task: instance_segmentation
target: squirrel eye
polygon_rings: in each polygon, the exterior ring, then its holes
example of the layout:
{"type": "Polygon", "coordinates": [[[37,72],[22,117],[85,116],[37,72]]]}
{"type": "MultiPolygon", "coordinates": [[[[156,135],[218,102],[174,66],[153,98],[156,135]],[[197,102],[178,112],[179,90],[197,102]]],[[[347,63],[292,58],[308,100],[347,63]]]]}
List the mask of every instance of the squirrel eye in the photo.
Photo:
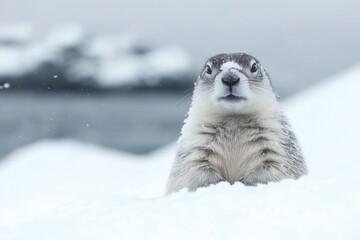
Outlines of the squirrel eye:
{"type": "Polygon", "coordinates": [[[257,71],[258,67],[257,68],[257,63],[254,63],[251,68],[251,72],[253,73],[257,71]]]}
{"type": "Polygon", "coordinates": [[[210,75],[211,73],[212,75],[212,70],[210,66],[208,65],[206,65],[206,73],[210,75]]]}

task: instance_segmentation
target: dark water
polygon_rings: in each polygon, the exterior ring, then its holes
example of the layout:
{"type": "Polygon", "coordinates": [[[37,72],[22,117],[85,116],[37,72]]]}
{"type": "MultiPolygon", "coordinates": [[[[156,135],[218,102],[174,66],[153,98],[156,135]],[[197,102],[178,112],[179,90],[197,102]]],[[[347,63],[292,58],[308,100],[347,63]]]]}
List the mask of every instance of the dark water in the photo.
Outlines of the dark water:
{"type": "Polygon", "coordinates": [[[178,138],[183,121],[188,109],[188,98],[184,97],[185,93],[161,92],[144,92],[100,94],[92,93],[58,92],[44,94],[24,92],[12,92],[0,91],[0,130],[1,134],[0,143],[0,159],[11,151],[21,146],[29,144],[41,139],[50,138],[56,139],[69,138],[96,143],[104,146],[136,153],[146,153],[163,145],[174,141],[178,138]]]}

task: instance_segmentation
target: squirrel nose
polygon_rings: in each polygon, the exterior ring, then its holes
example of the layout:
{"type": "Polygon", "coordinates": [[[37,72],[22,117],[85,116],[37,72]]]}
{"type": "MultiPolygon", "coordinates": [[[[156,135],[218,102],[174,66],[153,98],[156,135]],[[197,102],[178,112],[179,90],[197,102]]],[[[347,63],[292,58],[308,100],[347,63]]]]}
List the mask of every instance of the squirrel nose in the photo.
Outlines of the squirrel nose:
{"type": "Polygon", "coordinates": [[[240,81],[240,78],[236,75],[232,73],[226,73],[222,78],[222,82],[226,85],[228,86],[232,86],[236,84],[240,81]]]}

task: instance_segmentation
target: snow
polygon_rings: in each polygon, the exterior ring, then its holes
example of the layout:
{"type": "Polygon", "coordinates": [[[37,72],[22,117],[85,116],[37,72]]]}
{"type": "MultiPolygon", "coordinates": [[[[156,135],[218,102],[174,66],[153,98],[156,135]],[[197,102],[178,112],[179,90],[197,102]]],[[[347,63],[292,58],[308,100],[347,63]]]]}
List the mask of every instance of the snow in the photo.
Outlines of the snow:
{"type": "Polygon", "coordinates": [[[86,34],[83,29],[78,26],[70,25],[66,25],[68,26],[64,26],[58,27],[58,28],[51,31],[46,37],[45,42],[47,46],[47,48],[53,49],[57,49],[60,51],[64,48],[71,48],[83,44],[85,37],[86,39],[86,34]]]}
{"type": "MultiPolygon", "coordinates": [[[[97,65],[99,70],[95,73],[96,79],[101,79],[99,84],[104,87],[109,87],[118,86],[122,84],[138,85],[134,83],[139,80],[146,80],[146,85],[151,86],[157,85],[162,78],[171,78],[175,76],[182,75],[191,69],[190,61],[188,56],[181,48],[174,46],[172,46],[139,55],[131,55],[128,53],[122,54],[124,55],[119,54],[116,56],[106,56],[98,55],[96,59],[101,59],[97,65]]],[[[84,71],[77,71],[81,74],[84,71]]],[[[86,70],[83,70],[86,72],[91,72],[86,70]]],[[[93,67],[90,64],[89,67],[93,67]]]]}
{"type": "Polygon", "coordinates": [[[222,183],[190,193],[185,190],[163,197],[163,191],[175,152],[176,146],[172,145],[142,157],[68,140],[39,142],[16,151],[7,157],[0,166],[0,239],[262,239],[359,239],[360,201],[359,183],[360,185],[358,143],[360,131],[360,113],[356,105],[360,100],[360,65],[322,83],[286,101],[285,109],[303,147],[309,168],[309,175],[296,181],[290,180],[255,187],[246,187],[239,183],[232,186],[226,183],[222,183]]]}
{"type": "Polygon", "coordinates": [[[16,76],[20,74],[23,74],[23,72],[29,71],[28,66],[25,62],[23,58],[23,54],[24,49],[23,46],[0,46],[0,76],[5,76],[14,75],[16,76]]]}
{"type": "Polygon", "coordinates": [[[0,89],[7,89],[11,87],[12,86],[8,83],[4,83],[3,85],[0,85],[0,89]]]}

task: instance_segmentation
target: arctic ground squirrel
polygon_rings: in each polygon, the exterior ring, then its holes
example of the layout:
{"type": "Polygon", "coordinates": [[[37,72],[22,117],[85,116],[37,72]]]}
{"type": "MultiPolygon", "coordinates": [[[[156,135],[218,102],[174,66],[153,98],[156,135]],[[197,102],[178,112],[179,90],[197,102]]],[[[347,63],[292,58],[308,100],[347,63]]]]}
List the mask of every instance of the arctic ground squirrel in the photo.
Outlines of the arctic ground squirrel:
{"type": "Polygon", "coordinates": [[[248,186],[254,186],[271,182],[275,182],[288,178],[296,179],[307,173],[307,168],[300,148],[293,132],[279,105],[276,95],[273,90],[269,76],[258,60],[247,54],[239,53],[220,54],[210,58],[205,64],[203,69],[195,83],[191,106],[178,143],[179,147],[168,181],[166,193],[171,193],[187,187],[191,192],[200,187],[205,187],[222,181],[226,181],[232,184],[238,181],[248,186]]]}

